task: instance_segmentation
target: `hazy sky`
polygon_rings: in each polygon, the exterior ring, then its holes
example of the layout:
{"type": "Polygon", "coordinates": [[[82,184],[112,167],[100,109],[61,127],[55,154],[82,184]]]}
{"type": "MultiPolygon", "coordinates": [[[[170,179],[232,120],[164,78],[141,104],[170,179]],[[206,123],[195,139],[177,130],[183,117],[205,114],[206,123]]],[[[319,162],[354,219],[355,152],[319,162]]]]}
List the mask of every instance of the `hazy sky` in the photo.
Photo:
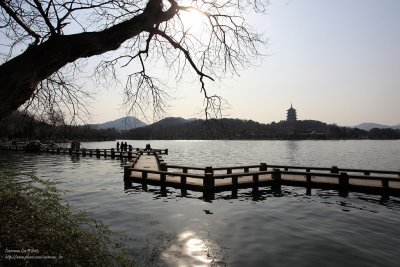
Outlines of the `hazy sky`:
{"type": "MultiPolygon", "coordinates": [[[[354,125],[364,122],[374,122],[393,125],[400,122],[400,0],[288,0],[282,1],[272,0],[266,15],[249,18],[250,23],[269,39],[269,45],[266,51],[268,55],[260,66],[241,72],[239,77],[224,80],[209,87],[212,92],[222,95],[229,102],[230,108],[224,112],[230,118],[250,119],[264,123],[286,119],[286,111],[292,102],[297,111],[299,120],[312,119],[342,125],[354,125]]],[[[197,117],[202,107],[202,96],[199,92],[199,83],[182,83],[172,90],[172,94],[176,99],[171,102],[166,116],[197,117]]],[[[93,116],[92,122],[102,122],[115,119],[126,115],[120,107],[122,100],[121,90],[104,90],[96,95],[96,104],[90,110],[93,116]]]]}

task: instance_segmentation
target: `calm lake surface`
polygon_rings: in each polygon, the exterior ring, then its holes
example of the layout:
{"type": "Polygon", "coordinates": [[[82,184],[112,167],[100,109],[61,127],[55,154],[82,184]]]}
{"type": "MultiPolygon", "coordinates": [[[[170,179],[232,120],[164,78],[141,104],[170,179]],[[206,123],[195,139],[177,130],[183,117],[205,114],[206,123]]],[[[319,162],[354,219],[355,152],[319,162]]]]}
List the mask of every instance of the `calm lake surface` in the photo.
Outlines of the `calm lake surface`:
{"type": "MultiPolygon", "coordinates": [[[[149,186],[148,192],[143,191],[140,185],[128,190],[124,190],[122,161],[118,160],[74,157],[68,155],[32,154],[17,152],[0,151],[0,169],[35,171],[39,177],[59,181],[61,188],[71,190],[65,197],[65,201],[112,226],[112,229],[123,232],[127,237],[127,241],[134,249],[139,266],[372,266],[398,266],[400,251],[400,199],[392,197],[388,201],[382,202],[380,196],[351,193],[347,198],[339,197],[335,191],[313,189],[311,196],[307,196],[304,188],[282,187],[283,193],[282,197],[275,197],[268,188],[261,188],[261,195],[256,202],[252,197],[251,190],[239,190],[237,199],[230,199],[230,192],[216,194],[216,199],[211,202],[202,201],[201,193],[189,192],[188,197],[181,197],[179,190],[169,189],[167,197],[162,197],[158,187],[149,186]]],[[[360,141],[127,141],[134,146],[144,148],[146,143],[151,143],[153,148],[169,148],[169,155],[164,157],[167,163],[202,166],[224,166],[259,163],[319,166],[331,166],[396,170],[400,170],[400,141],[381,141],[364,140],[360,141]]],[[[85,148],[110,148],[115,146],[115,142],[82,143],[85,148]]]]}

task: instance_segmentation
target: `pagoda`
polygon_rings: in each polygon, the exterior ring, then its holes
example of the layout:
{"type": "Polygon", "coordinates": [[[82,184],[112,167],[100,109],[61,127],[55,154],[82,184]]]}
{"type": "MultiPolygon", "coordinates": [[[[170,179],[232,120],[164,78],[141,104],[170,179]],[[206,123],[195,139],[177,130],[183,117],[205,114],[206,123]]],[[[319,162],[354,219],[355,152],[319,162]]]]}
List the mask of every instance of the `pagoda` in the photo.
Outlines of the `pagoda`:
{"type": "Polygon", "coordinates": [[[292,106],[292,103],[291,106],[287,111],[287,121],[297,121],[297,119],[296,108],[295,110],[292,106]]]}

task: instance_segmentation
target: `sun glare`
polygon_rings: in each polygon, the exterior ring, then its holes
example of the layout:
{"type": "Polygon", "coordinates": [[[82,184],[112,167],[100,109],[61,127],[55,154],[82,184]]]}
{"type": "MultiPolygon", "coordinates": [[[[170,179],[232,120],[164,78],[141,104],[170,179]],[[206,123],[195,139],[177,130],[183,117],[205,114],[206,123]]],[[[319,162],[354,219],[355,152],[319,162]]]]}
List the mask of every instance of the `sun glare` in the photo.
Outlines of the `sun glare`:
{"type": "Polygon", "coordinates": [[[194,10],[190,10],[192,11],[185,11],[180,14],[181,19],[183,24],[184,24],[185,29],[188,29],[201,30],[205,23],[207,18],[206,17],[206,16],[199,12],[194,10]]]}

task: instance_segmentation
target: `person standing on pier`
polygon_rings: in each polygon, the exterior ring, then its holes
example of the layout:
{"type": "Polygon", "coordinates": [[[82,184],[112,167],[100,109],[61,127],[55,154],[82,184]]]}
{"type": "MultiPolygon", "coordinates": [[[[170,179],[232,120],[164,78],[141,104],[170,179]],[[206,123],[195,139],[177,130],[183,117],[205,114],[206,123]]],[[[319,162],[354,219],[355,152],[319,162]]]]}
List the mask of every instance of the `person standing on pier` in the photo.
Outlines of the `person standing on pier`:
{"type": "Polygon", "coordinates": [[[117,151],[119,151],[120,145],[119,141],[117,141],[116,148],[117,146],[117,151]]]}

